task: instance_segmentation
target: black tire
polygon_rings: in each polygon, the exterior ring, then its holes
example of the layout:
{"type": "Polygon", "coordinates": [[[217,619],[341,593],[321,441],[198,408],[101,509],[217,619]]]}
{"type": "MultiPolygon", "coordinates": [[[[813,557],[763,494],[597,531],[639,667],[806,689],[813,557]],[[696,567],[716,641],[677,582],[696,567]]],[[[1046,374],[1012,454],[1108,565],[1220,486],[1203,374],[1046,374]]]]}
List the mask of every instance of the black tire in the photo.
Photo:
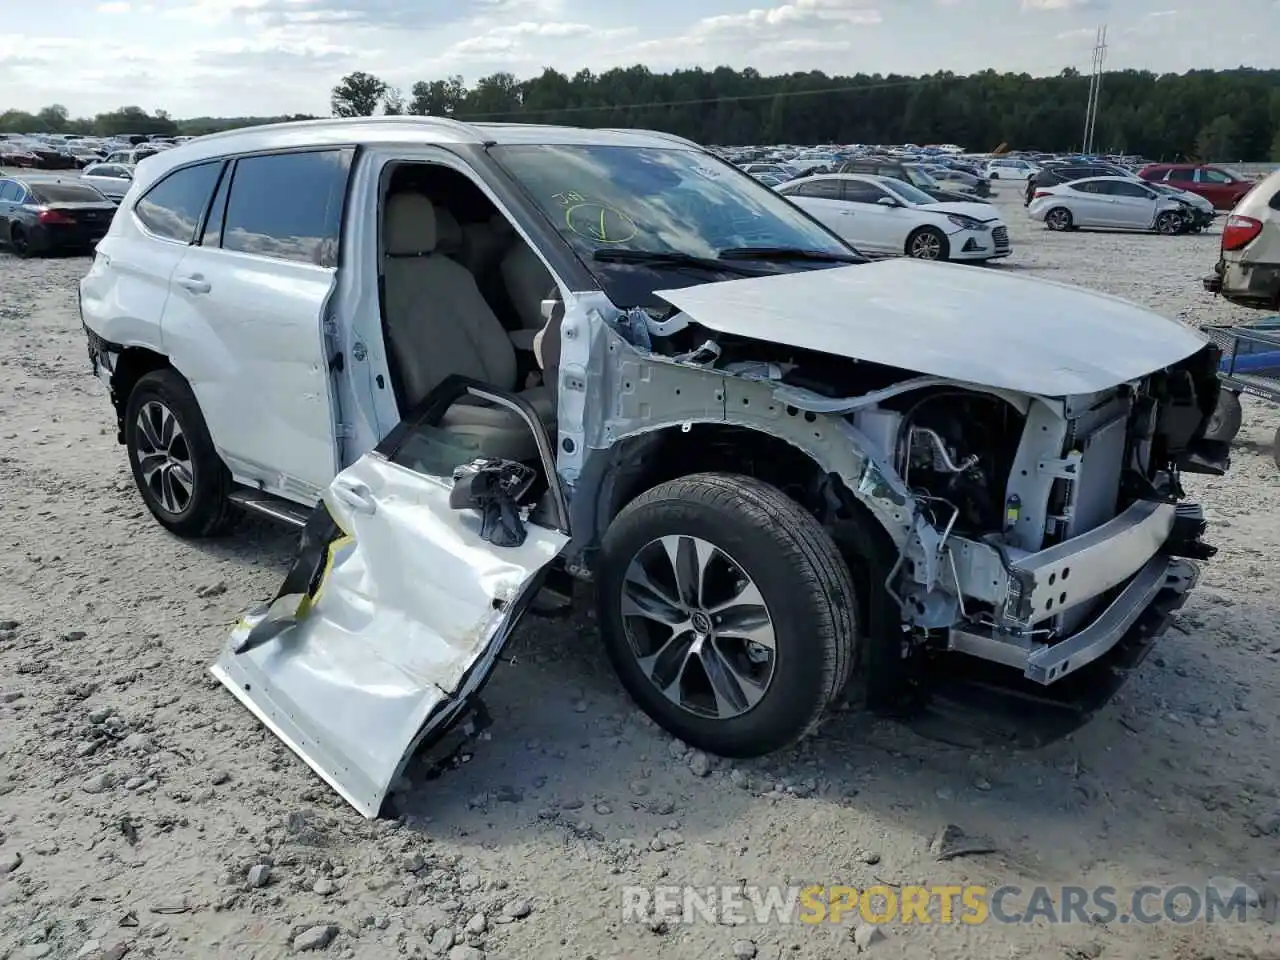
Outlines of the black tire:
{"type": "Polygon", "coordinates": [[[1176,235],[1183,232],[1186,222],[1182,216],[1174,211],[1165,211],[1156,218],[1155,229],[1162,235],[1169,236],[1176,235]]]}
{"type": "Polygon", "coordinates": [[[1230,442],[1237,436],[1242,424],[1243,412],[1238,393],[1224,388],[1220,390],[1217,405],[1206,427],[1204,437],[1209,440],[1230,442]]]}
{"type": "Polygon", "coordinates": [[[608,656],[628,693],[651,718],[673,735],[704,751],[731,757],[760,756],[790,745],[812,731],[850,678],[855,658],[858,610],[850,572],[831,537],[815,519],[778,489],[748,476],[704,472],[669,481],[641,495],[618,514],[605,533],[597,565],[598,620],[608,656]],[[663,537],[695,538],[708,542],[732,560],[758,590],[773,626],[774,649],[770,678],[757,703],[727,719],[702,715],[667,698],[641,666],[622,609],[625,579],[631,563],[663,537]]]}
{"type": "Polygon", "coordinates": [[[989,176],[989,180],[999,180],[1000,176],[998,173],[993,171],[989,176]]]}
{"type": "Polygon", "coordinates": [[[124,430],[127,453],[137,488],[148,508],[159,523],[177,535],[190,538],[208,537],[225,532],[234,516],[229,494],[232,486],[229,473],[217,454],[195,397],[186,381],[175,370],[162,369],[146,374],[137,381],[126,403],[124,430]],[[176,501],[174,510],[165,505],[162,480],[157,480],[157,471],[146,477],[141,462],[149,443],[139,421],[145,411],[150,418],[157,404],[172,415],[179,429],[171,435],[185,446],[189,467],[190,491],[185,500],[176,501]]]}
{"type": "Polygon", "coordinates": [[[1048,230],[1064,232],[1071,230],[1074,225],[1073,215],[1070,210],[1064,207],[1054,207],[1045,214],[1045,223],[1048,230]]]}
{"type": "Polygon", "coordinates": [[[950,250],[948,238],[939,229],[929,226],[918,228],[909,235],[905,245],[904,252],[908,257],[933,262],[943,262],[949,260],[950,250]],[[936,255],[926,255],[924,250],[931,250],[936,251],[936,255]]]}
{"type": "Polygon", "coordinates": [[[14,253],[21,258],[29,258],[34,255],[33,244],[25,229],[20,224],[11,224],[9,232],[9,246],[14,253]]]}

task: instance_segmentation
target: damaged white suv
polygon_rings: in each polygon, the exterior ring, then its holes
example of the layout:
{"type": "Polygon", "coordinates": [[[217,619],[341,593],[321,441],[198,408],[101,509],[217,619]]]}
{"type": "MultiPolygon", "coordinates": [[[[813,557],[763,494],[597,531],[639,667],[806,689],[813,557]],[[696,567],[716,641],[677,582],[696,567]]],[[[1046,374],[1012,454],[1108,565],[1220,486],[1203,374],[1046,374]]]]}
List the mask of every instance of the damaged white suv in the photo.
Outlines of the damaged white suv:
{"type": "Polygon", "coordinates": [[[982,694],[1096,705],[1160,630],[1196,579],[1195,559],[1211,556],[1199,509],[1181,502],[1180,472],[1224,472],[1227,448],[1203,436],[1218,395],[1217,350],[1188,328],[1111,297],[960,266],[905,261],[870,263],[801,209],[690,142],[659,133],[495,125],[403,117],[272,125],[206,137],[144,160],[80,290],[92,366],[109,387],[139,490],[158,521],[183,536],[221,532],[236,506],[304,525],[298,557],[275,601],[242,620],[213,670],[226,686],[360,811],[375,816],[411,753],[464,716],[517,618],[535,601],[572,595],[571,578],[593,581],[600,635],[626,689],[653,719],[688,743],[725,756],[761,755],[804,736],[838,698],[859,704],[927,702],[939,680],[975,672],[982,694]]]}

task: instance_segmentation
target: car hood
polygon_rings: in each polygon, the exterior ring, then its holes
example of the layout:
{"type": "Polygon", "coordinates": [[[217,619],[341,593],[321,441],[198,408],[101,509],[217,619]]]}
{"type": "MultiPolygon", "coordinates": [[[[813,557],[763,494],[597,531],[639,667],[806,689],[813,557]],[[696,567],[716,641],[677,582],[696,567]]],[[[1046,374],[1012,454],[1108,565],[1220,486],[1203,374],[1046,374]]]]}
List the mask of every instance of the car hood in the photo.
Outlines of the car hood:
{"type": "Polygon", "coordinates": [[[1053,397],[1100,391],[1178,362],[1201,348],[1208,341],[1190,328],[1118,298],[1051,281],[1016,278],[968,266],[901,259],[698,285],[656,293],[697,323],[714,331],[876,363],[979,385],[1053,397]]]}
{"type": "Polygon", "coordinates": [[[970,201],[939,202],[918,205],[918,209],[945,214],[953,214],[970,217],[983,222],[991,222],[999,219],[999,213],[993,205],[987,203],[970,201]]]}

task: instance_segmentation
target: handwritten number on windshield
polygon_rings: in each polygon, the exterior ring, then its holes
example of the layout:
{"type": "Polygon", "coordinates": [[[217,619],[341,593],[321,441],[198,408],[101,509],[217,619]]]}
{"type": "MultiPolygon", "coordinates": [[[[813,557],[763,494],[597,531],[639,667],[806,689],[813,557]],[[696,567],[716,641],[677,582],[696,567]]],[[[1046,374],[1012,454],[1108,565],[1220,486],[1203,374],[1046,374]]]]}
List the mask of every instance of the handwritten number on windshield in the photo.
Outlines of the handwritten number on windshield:
{"type": "Polygon", "coordinates": [[[595,202],[577,202],[565,210],[566,225],[572,233],[593,242],[611,244],[626,243],[637,235],[638,227],[630,217],[616,208],[595,202]]]}

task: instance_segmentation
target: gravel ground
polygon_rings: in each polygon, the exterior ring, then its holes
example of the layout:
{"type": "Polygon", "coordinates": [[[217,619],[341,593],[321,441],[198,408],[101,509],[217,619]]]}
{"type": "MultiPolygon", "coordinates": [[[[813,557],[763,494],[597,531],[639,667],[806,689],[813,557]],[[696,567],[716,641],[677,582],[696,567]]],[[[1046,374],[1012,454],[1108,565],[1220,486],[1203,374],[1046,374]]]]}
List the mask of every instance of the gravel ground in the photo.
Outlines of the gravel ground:
{"type": "MultiPolygon", "coordinates": [[[[1273,956],[1275,927],[1258,918],[1219,924],[887,925],[876,943],[855,925],[624,923],[620,907],[624,885],[855,884],[1113,885],[1203,883],[1212,876],[1243,878],[1273,903],[1279,886],[1280,832],[1277,600],[1266,557],[1280,548],[1280,474],[1270,457],[1278,412],[1250,402],[1229,478],[1190,478],[1222,548],[1172,630],[1116,701],[1072,738],[1038,750],[961,750],[924,739],[895,723],[839,714],[797,750],[731,769],[673,743],[630,706],[602,659],[590,619],[526,621],[485,694],[495,723],[468,763],[414,789],[402,821],[369,823],[358,817],[204,672],[241,610],[275,592],[292,551],[289,532],[246,519],[232,537],[202,544],[175,540],[148,518],[129,478],[102,386],[90,376],[75,304],[83,257],[23,262],[0,252],[0,521],[7,533],[0,577],[0,958],[145,956],[271,958],[311,949],[335,957],[681,958],[1002,957],[1209,960],[1273,956]],[[989,839],[995,852],[937,861],[929,842],[947,822],[989,839]]],[[[1198,283],[1216,257],[1217,238],[1044,233],[1005,186],[1000,192],[1016,254],[996,270],[1067,281],[1120,295],[1186,321],[1244,321],[1256,316],[1210,299],[1198,283]]]]}

